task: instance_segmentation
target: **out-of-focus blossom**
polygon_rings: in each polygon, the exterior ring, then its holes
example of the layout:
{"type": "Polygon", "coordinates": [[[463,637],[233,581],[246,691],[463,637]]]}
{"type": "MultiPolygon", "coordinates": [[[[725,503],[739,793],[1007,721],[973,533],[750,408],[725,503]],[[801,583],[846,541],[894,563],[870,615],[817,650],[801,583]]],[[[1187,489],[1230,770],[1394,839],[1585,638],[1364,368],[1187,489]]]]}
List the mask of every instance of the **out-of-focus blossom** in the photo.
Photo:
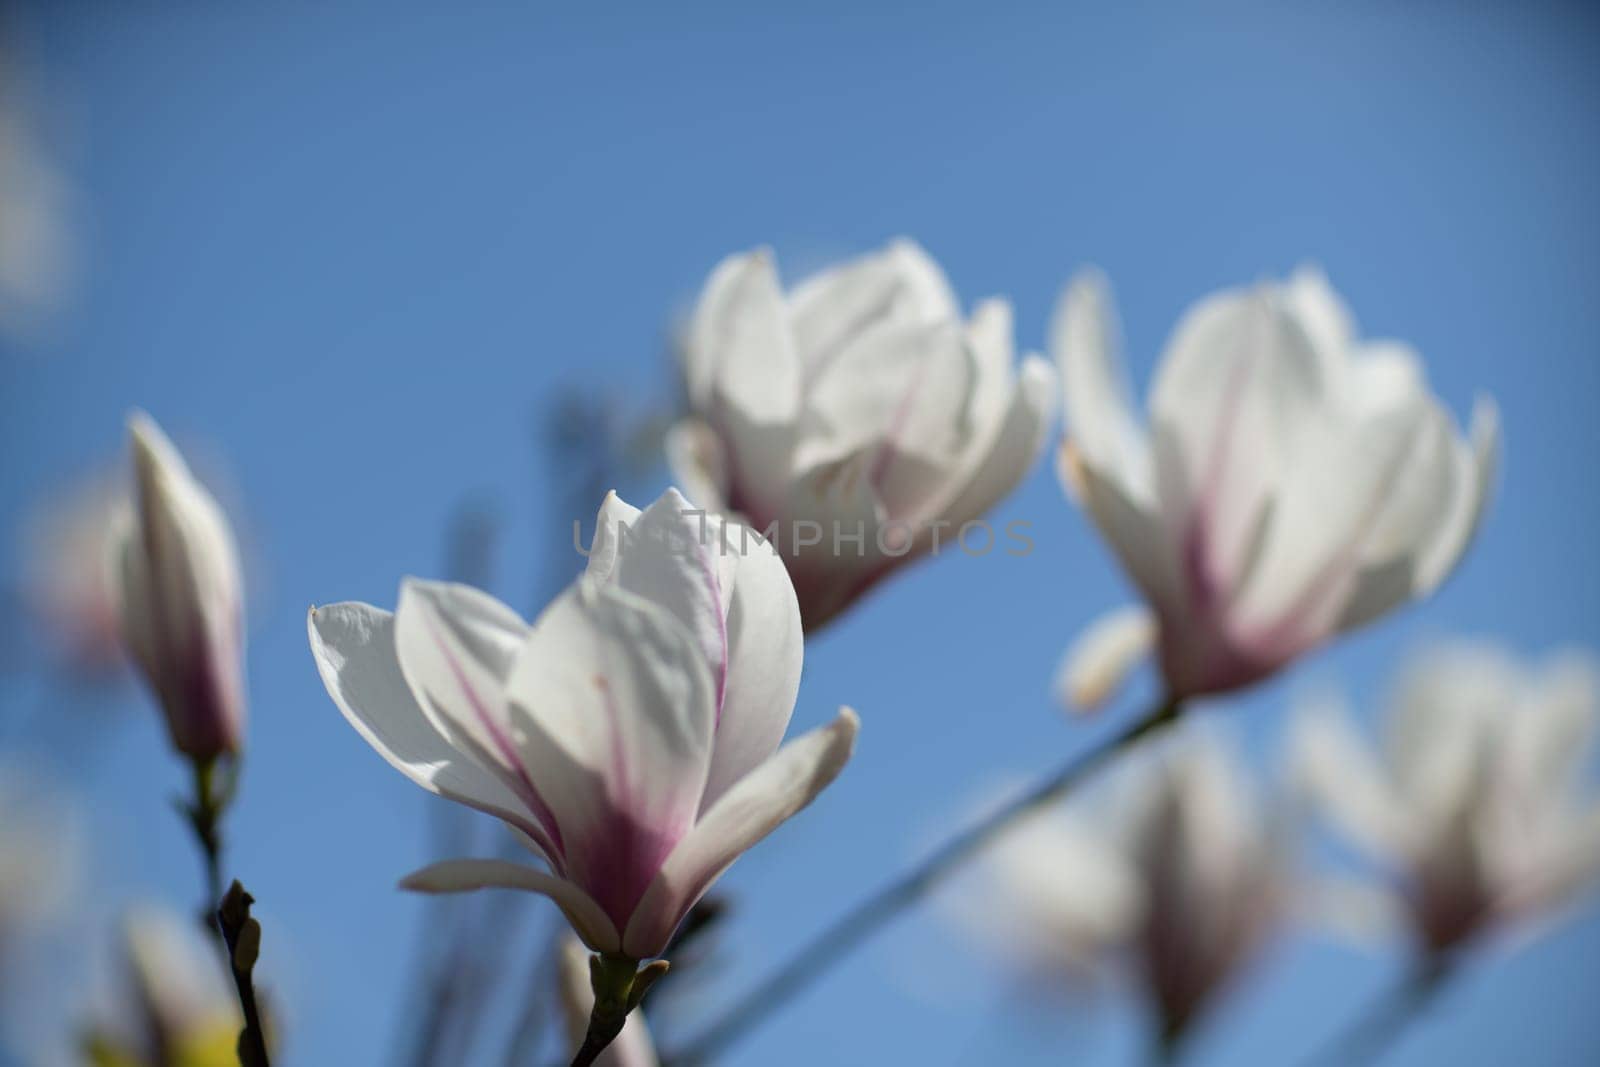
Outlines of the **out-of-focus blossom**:
{"type": "Polygon", "coordinates": [[[1297,721],[1292,748],[1297,777],[1322,813],[1377,861],[1386,877],[1374,883],[1334,885],[1324,899],[1345,909],[1331,918],[1369,926],[1364,932],[1412,932],[1424,951],[1443,954],[1484,933],[1548,916],[1600,881],[1600,798],[1581,789],[1583,771],[1600,717],[1600,668],[1591,656],[1569,654],[1536,666],[1519,662],[1494,646],[1458,644],[1420,656],[1404,676],[1389,710],[1386,743],[1377,755],[1355,735],[1344,712],[1326,704],[1309,708],[1297,721]]]}
{"type": "Polygon", "coordinates": [[[65,665],[79,675],[102,678],[123,661],[115,577],[106,552],[107,536],[128,508],[128,495],[121,481],[102,475],[74,486],[45,504],[31,517],[24,539],[24,570],[28,601],[34,613],[55,636],[65,665]]]}
{"type": "Polygon", "coordinates": [[[27,335],[59,301],[69,275],[66,232],[66,186],[18,105],[25,96],[5,53],[0,50],[0,335],[27,335]]]}
{"type": "Polygon", "coordinates": [[[80,823],[69,805],[23,767],[8,763],[0,766],[0,963],[9,944],[65,918],[75,905],[83,861],[84,843],[80,823]]]}
{"type": "Polygon", "coordinates": [[[1057,810],[1035,817],[1004,836],[990,850],[958,915],[962,922],[1023,967],[1029,978],[1044,984],[1071,984],[1094,979],[1107,959],[1129,943],[1144,912],[1144,887],[1113,837],[1076,812],[1057,810]]]}
{"type": "Polygon", "coordinates": [[[230,983],[213,948],[202,939],[199,926],[164,910],[148,906],[130,910],[122,925],[122,949],[126,974],[113,1006],[91,1025],[84,1045],[92,1067],[231,1067],[239,1062],[235,1048],[242,1020],[230,983]]]}
{"type": "Polygon", "coordinates": [[[556,901],[590,949],[640,959],[659,955],[682,917],[734,859],[811,801],[835,777],[851,753],[858,723],[845,708],[833,723],[778,748],[795,703],[802,658],[801,631],[793,589],[778,558],[735,525],[707,518],[671,489],[642,514],[612,495],[603,503],[587,571],[530,626],[505,604],[465,586],[407,580],[395,614],[355,602],[312,610],[309,640],[325,684],[350,723],[394,766],[427,789],[500,817],[520,832],[550,873],[511,863],[471,860],[438,863],[406,879],[405,886],[434,893],[503,885],[546,894],[556,901]]]}
{"type": "MultiPolygon", "coordinates": [[[[557,946],[557,978],[564,1028],[572,1050],[578,1049],[584,1041],[595,999],[590,979],[590,955],[576,938],[563,938],[557,946]]],[[[620,1033],[595,1061],[596,1067],[656,1067],[659,1062],[647,1024],[641,1012],[629,1013],[620,1033]]]]}
{"type": "Polygon", "coordinates": [[[807,631],[818,628],[900,564],[947,545],[1019,483],[1042,449],[1054,407],[1055,373],[1047,361],[1031,356],[1014,370],[1012,315],[1008,302],[988,299],[966,321],[942,271],[917,244],[899,239],[881,251],[825,271],[783,293],[770,251],[730,256],[715,269],[702,292],[684,347],[683,371],[691,416],[669,433],[668,452],[675,470],[697,505],[734,513],[772,535],[794,579],[807,631]]]}
{"type": "Polygon", "coordinates": [[[1107,811],[1092,820],[1077,812],[1045,815],[997,847],[987,868],[989,891],[981,904],[984,924],[1005,934],[1003,943],[1035,974],[1080,979],[1096,965],[1124,964],[1150,1001],[1165,1041],[1176,1041],[1252,959],[1283,916],[1291,894],[1280,840],[1230,751],[1213,738],[1189,732],[1152,746],[1124,775],[1107,811]]]}
{"type": "Polygon", "coordinates": [[[201,764],[238,751],[243,741],[245,702],[243,671],[243,602],[242,579],[233,534],[219,506],[192,475],[181,456],[151,419],[137,412],[128,420],[135,486],[134,513],[114,532],[112,553],[119,583],[120,616],[123,640],[162,705],[173,743],[179,751],[201,764]]]}
{"type": "Polygon", "coordinates": [[[1181,697],[1226,691],[1257,681],[1337,635],[1431,592],[1452,571],[1472,537],[1490,491],[1498,446],[1497,411],[1488,399],[1478,401],[1469,442],[1461,438],[1451,415],[1428,390],[1419,358],[1401,343],[1359,341],[1348,311],[1320,272],[1304,267],[1287,282],[1221,292],[1198,303],[1179,323],[1153,382],[1148,430],[1131,407],[1107,283],[1088,272],[1068,286],[1057,312],[1051,340],[1064,382],[1068,437],[1059,464],[1066,489],[1084,506],[1142,593],[1156,624],[1148,630],[1172,696],[1181,697]]]}

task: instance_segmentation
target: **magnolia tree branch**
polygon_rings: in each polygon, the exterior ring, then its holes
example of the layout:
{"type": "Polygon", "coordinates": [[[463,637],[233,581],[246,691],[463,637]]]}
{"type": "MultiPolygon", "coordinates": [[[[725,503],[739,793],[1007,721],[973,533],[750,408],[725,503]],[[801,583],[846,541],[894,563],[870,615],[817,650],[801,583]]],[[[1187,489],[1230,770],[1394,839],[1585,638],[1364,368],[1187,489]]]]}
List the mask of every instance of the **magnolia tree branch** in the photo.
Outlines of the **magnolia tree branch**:
{"type": "Polygon", "coordinates": [[[1350,1024],[1334,1036],[1332,1040],[1304,1062],[1304,1067],[1341,1067],[1348,1064],[1374,1064],[1412,1022],[1426,1010],[1457,968],[1453,957],[1435,954],[1424,956],[1401,976],[1399,981],[1387,989],[1350,1024]]]}
{"type": "Polygon", "coordinates": [[[1005,831],[1029,815],[1062,798],[1114,758],[1148,736],[1159,732],[1180,718],[1182,704],[1165,697],[1151,709],[1115,735],[1069,761],[1064,767],[1039,782],[1031,790],[951,839],[917,867],[863,901],[816,937],[785,965],[734,1003],[732,1008],[677,1053],[664,1059],[674,1067],[693,1067],[710,1059],[760,1024],[877,931],[923,897],[1005,831]]]}
{"type": "Polygon", "coordinates": [[[234,880],[217,910],[216,917],[227,949],[229,969],[233,977],[244,1021],[237,1045],[237,1052],[241,1067],[270,1067],[265,1032],[253,985],[253,968],[259,954],[261,931],[259,922],[250,915],[250,908],[254,901],[238,881],[234,880]]]}

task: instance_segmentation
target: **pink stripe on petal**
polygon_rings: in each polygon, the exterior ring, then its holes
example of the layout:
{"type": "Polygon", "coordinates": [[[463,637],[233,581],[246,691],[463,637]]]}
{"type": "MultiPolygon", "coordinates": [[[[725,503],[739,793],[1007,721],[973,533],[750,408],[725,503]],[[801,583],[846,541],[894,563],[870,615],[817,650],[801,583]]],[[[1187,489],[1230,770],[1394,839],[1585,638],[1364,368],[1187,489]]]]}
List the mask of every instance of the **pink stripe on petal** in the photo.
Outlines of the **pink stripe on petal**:
{"type": "Polygon", "coordinates": [[[424,616],[424,620],[440,651],[473,711],[478,722],[489,735],[501,757],[513,775],[507,781],[542,825],[547,839],[553,850],[549,858],[554,862],[562,862],[565,850],[557,820],[532,781],[525,764],[511,739],[494,720],[453,654],[449,644],[438,631],[434,620],[430,614],[424,616]]]}

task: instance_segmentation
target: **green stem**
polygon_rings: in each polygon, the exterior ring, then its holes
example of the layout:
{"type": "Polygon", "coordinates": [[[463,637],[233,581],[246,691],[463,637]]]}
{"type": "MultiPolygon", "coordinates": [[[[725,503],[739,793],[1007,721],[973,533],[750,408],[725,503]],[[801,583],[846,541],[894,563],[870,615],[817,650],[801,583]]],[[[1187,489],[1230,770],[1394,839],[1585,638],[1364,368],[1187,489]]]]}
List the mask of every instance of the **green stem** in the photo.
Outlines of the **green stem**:
{"type": "Polygon", "coordinates": [[[215,914],[222,897],[222,851],[221,819],[228,800],[226,792],[217,790],[217,762],[213,760],[192,762],[194,798],[185,811],[201,852],[204,870],[205,902],[201,912],[207,926],[215,929],[215,914]]]}
{"type": "Polygon", "coordinates": [[[664,1061],[679,1067],[693,1067],[721,1052],[798,994],[871,935],[923,897],[1008,828],[1063,797],[1117,755],[1179,719],[1182,702],[1165,696],[1147,713],[1104,742],[1079,755],[1017,799],[951,839],[917,867],[864,900],[816,937],[784,966],[737,1001],[733,1007],[678,1053],[664,1061]]]}

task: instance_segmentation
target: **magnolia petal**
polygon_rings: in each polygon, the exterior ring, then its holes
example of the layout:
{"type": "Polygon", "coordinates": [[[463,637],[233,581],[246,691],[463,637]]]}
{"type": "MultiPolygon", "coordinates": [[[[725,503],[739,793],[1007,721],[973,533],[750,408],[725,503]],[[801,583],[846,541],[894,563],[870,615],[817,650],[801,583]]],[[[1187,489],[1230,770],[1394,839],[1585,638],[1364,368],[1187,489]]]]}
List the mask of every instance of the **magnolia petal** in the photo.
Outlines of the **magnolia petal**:
{"type": "Polygon", "coordinates": [[[543,827],[496,774],[453,747],[426,716],[405,681],[395,654],[394,615],[364,603],[346,602],[309,610],[307,626],[311,649],[325,687],[347,721],[390,765],[430,792],[467,805],[501,819],[526,834],[541,856],[558,866],[560,859],[543,827]]]}
{"type": "Polygon", "coordinates": [[[668,431],[664,444],[668,464],[677,483],[684,487],[685,495],[697,506],[715,512],[726,511],[729,491],[727,460],[720,437],[704,421],[691,417],[680,420],[668,431]]]}
{"type": "Polygon", "coordinates": [[[640,510],[622,500],[614,491],[609,491],[604,499],[596,519],[595,528],[585,572],[588,577],[601,582],[610,581],[616,567],[619,555],[640,515],[640,510]]]}
{"type": "Polygon", "coordinates": [[[1230,291],[1204,299],[1181,319],[1155,379],[1151,395],[1157,493],[1168,528],[1194,548],[1190,583],[1204,597],[1240,586],[1259,548],[1263,517],[1284,486],[1312,482],[1295,464],[1293,478],[1286,477],[1286,465],[1300,457],[1302,436],[1323,425],[1326,389],[1316,355],[1308,339],[1268,291],[1230,291]]]}
{"type": "Polygon", "coordinates": [[[929,325],[887,326],[867,333],[846,347],[814,384],[807,398],[806,414],[795,462],[802,469],[833,462],[867,448],[873,450],[867,473],[874,490],[892,516],[919,515],[919,506],[937,493],[972,441],[972,428],[966,422],[966,407],[974,385],[974,368],[958,325],[947,321],[929,325]]]}
{"type": "Polygon", "coordinates": [[[1184,602],[1172,541],[1160,514],[1128,496],[1118,484],[1077,461],[1075,450],[1067,443],[1058,455],[1058,473],[1063,484],[1080,502],[1133,581],[1150,604],[1158,609],[1174,612],[1184,602]]]}
{"type": "Polygon", "coordinates": [[[403,582],[394,619],[396,658],[419,706],[439,733],[495,771],[533,811],[549,822],[532,781],[510,734],[504,687],[519,645],[527,639],[527,625],[508,607],[483,592],[464,585],[407,579],[403,582]]]}
{"type": "Polygon", "coordinates": [[[1020,484],[1039,457],[1047,440],[1055,410],[1057,387],[1055,369],[1037,355],[1023,359],[1007,408],[991,445],[978,457],[962,489],[940,508],[942,515],[958,529],[963,523],[980,518],[1020,484]]]}
{"type": "Polygon", "coordinates": [[[703,409],[722,403],[758,423],[781,422],[794,417],[800,400],[799,367],[790,332],[787,313],[771,253],[766,249],[727,258],[714,270],[703,291],[691,326],[686,370],[691,398],[703,409]]]}
{"type": "Polygon", "coordinates": [[[1057,694],[1068,711],[1087,712],[1099,708],[1117,692],[1128,676],[1149,655],[1157,636],[1156,620],[1147,607],[1135,604],[1113,610],[1094,621],[1074,642],[1063,661],[1057,680],[1057,694]]]}
{"type": "Polygon", "coordinates": [[[1135,411],[1121,352],[1122,344],[1109,284],[1102,272],[1091,269],[1080,272],[1062,293],[1052,320],[1050,347],[1060,372],[1067,432],[1085,462],[1118,485],[1124,494],[1144,502],[1153,498],[1150,446],[1135,411]]]}
{"type": "Polygon", "coordinates": [[[881,250],[818,272],[795,287],[789,301],[796,344],[808,380],[815,379],[854,338],[886,324],[916,325],[957,317],[955,298],[937,265],[915,243],[902,239],[881,250]]]}
{"type": "Polygon", "coordinates": [[[1402,802],[1376,761],[1368,744],[1354,733],[1345,710],[1331,701],[1308,707],[1296,716],[1291,728],[1289,747],[1290,777],[1294,787],[1355,842],[1378,859],[1394,863],[1403,863],[1414,849],[1402,802]]]}
{"type": "Polygon", "coordinates": [[[743,853],[808,804],[835,778],[851,755],[860,722],[854,711],[843,707],[834,722],[787,743],[770,758],[730,788],[673,851],[639,903],[624,931],[623,950],[638,959],[660,955],[681,919],[719,875],[743,853]]]}
{"type": "Polygon", "coordinates": [[[573,882],[518,864],[501,860],[463,859],[434,863],[409,875],[400,882],[401,888],[431,894],[462,892],[488,888],[503,888],[529,891],[549,897],[560,908],[584,943],[596,952],[613,953],[620,951],[621,943],[615,926],[591,897],[573,882]]]}
{"type": "Polygon", "coordinates": [[[726,622],[729,653],[728,669],[712,759],[701,811],[706,811],[732,785],[774,753],[782,739],[794,710],[803,664],[803,632],[797,595],[782,558],[753,531],[730,521],[720,539],[739,555],[726,622]]]}
{"type": "Polygon", "coordinates": [[[965,335],[968,354],[973,366],[973,389],[968,401],[966,417],[984,452],[998,431],[1012,402],[1014,390],[1014,313],[1009,301],[999,298],[991,298],[982,301],[976,306],[966,328],[965,335]]]}
{"type": "Polygon", "coordinates": [[[1492,398],[1480,395],[1474,406],[1471,422],[1470,445],[1460,446],[1458,462],[1463,472],[1458,477],[1459,490],[1456,502],[1449,510],[1432,545],[1419,559],[1418,575],[1419,587],[1424,592],[1432,591],[1448,577],[1474,539],[1494,490],[1501,446],[1501,436],[1498,409],[1492,398]]]}
{"type": "Polygon", "coordinates": [[[1324,366],[1335,366],[1344,362],[1346,353],[1356,339],[1356,328],[1353,316],[1348,307],[1331,285],[1322,269],[1314,264],[1304,264],[1294,271],[1284,289],[1285,301],[1313,343],[1324,366]]]}
{"type": "MultiPolygon", "coordinates": [[[[616,587],[584,580],[559,597],[541,616],[516,661],[509,681],[511,734],[517,752],[548,800],[563,837],[568,872],[620,926],[667,854],[692,825],[704,791],[713,742],[715,707],[711,676],[691,635],[667,610],[616,587]]],[[[623,552],[624,564],[639,554],[635,548],[623,552]]]]}

